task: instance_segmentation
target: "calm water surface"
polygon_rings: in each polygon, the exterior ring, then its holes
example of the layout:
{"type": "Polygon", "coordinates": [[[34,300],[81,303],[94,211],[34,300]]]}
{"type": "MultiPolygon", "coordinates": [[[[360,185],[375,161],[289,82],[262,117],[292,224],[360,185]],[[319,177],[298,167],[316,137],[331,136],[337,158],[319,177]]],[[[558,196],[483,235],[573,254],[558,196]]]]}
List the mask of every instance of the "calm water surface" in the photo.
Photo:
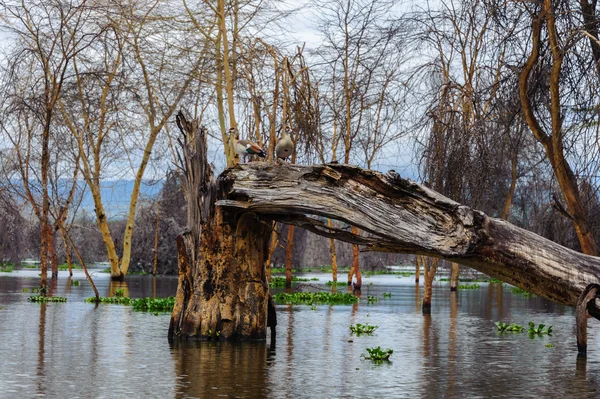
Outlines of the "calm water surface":
{"type": "MultiPolygon", "coordinates": [[[[589,320],[589,359],[577,361],[573,309],[536,298],[513,294],[508,286],[481,283],[481,289],[459,291],[457,295],[450,294],[447,283],[435,283],[432,316],[423,317],[419,303],[423,288],[415,285],[412,279],[388,275],[365,278],[361,300],[357,305],[317,306],[316,311],[305,305],[279,305],[276,342],[230,343],[200,343],[169,345],[167,334],[170,314],[141,313],[120,305],[93,305],[83,301],[94,294],[80,271],[72,279],[81,281],[81,286],[71,286],[66,272],[61,272],[54,286],[54,295],[67,296],[67,303],[45,304],[29,303],[23,288],[35,287],[39,282],[38,271],[19,271],[0,275],[0,398],[262,398],[334,398],[543,397],[600,397],[600,322],[589,320]],[[531,338],[526,334],[498,334],[494,325],[495,320],[525,325],[530,321],[553,326],[554,335],[531,338]],[[391,363],[375,364],[361,359],[367,347],[393,348],[391,363]],[[373,336],[351,336],[349,326],[356,323],[367,323],[380,326],[373,336]],[[379,297],[378,303],[367,303],[368,295],[379,297]],[[382,298],[382,292],[392,292],[392,298],[382,298]]],[[[165,296],[174,295],[177,282],[173,277],[129,276],[126,283],[111,283],[107,274],[96,273],[95,278],[101,295],[110,296],[116,288],[124,288],[130,297],[165,296]]],[[[324,290],[330,275],[317,274],[321,281],[310,283],[324,290]]]]}

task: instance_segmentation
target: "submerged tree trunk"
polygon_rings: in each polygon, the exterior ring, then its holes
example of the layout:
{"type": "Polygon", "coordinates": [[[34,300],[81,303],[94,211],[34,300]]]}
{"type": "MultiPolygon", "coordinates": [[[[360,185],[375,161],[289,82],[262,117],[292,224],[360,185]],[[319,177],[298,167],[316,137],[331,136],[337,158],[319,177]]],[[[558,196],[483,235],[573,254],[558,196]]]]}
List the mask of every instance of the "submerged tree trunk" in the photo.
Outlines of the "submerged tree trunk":
{"type": "Polygon", "coordinates": [[[226,189],[227,181],[220,186],[215,183],[206,153],[207,132],[195,121],[187,121],[181,112],[177,116],[177,123],[183,134],[182,153],[179,158],[179,166],[183,171],[185,192],[188,205],[188,225],[186,231],[177,238],[179,278],[175,304],[170,323],[169,339],[266,339],[267,320],[270,292],[265,271],[265,264],[272,227],[269,221],[265,222],[252,212],[238,213],[214,206],[215,202],[226,189]]]}
{"type": "Polygon", "coordinates": [[[459,276],[459,264],[452,261],[451,266],[450,287],[451,292],[452,291],[456,291],[458,286],[459,276]]]}
{"type": "Polygon", "coordinates": [[[286,248],[285,253],[285,276],[286,274],[285,288],[291,288],[292,276],[292,259],[294,240],[294,226],[288,226],[288,231],[286,248]]]}
{"type": "MultiPolygon", "coordinates": [[[[332,274],[332,281],[334,282],[333,287],[336,287],[335,283],[337,282],[337,257],[335,243],[335,239],[330,237],[329,241],[330,249],[331,264],[332,274]]],[[[333,225],[332,220],[328,217],[327,222],[328,227],[332,227],[333,225]]]]}
{"type": "Polygon", "coordinates": [[[279,243],[277,231],[277,227],[278,227],[277,223],[273,223],[271,237],[271,239],[267,256],[265,263],[267,281],[271,282],[272,261],[272,257],[279,243]]]}
{"type": "Polygon", "coordinates": [[[426,187],[401,177],[392,171],[386,174],[343,164],[333,164],[306,166],[253,163],[238,165],[225,171],[220,177],[226,191],[217,204],[228,209],[257,213],[274,220],[299,226],[321,235],[360,245],[369,250],[426,255],[459,263],[556,302],[574,306],[583,290],[589,283],[600,283],[600,259],[571,250],[535,234],[499,219],[489,217],[482,212],[457,203],[426,187]],[[322,218],[332,218],[360,228],[365,234],[355,235],[345,229],[327,226],[322,218]]]}
{"type": "Polygon", "coordinates": [[[415,283],[419,284],[420,276],[421,260],[419,255],[415,256],[415,283]]]}
{"type": "Polygon", "coordinates": [[[422,263],[424,266],[424,290],[422,308],[422,314],[431,314],[432,298],[432,289],[433,283],[440,259],[427,257],[422,257],[422,263]]]}

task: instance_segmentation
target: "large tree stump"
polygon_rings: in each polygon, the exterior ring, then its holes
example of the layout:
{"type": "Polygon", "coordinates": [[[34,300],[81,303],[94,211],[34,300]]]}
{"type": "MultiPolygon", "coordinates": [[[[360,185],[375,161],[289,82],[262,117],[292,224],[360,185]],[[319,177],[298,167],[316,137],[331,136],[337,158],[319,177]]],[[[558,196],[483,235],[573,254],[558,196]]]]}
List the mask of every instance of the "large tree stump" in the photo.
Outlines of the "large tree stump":
{"type": "MultiPolygon", "coordinates": [[[[169,339],[266,339],[266,334],[270,291],[265,272],[265,259],[267,255],[272,223],[263,221],[253,212],[227,212],[214,206],[222,191],[216,184],[206,156],[207,132],[194,121],[188,122],[181,112],[176,118],[184,138],[180,143],[182,151],[179,158],[179,165],[182,172],[188,208],[188,229],[177,239],[179,279],[175,305],[172,315],[169,330],[169,339]]],[[[269,325],[275,325],[272,319],[269,325]]]]}

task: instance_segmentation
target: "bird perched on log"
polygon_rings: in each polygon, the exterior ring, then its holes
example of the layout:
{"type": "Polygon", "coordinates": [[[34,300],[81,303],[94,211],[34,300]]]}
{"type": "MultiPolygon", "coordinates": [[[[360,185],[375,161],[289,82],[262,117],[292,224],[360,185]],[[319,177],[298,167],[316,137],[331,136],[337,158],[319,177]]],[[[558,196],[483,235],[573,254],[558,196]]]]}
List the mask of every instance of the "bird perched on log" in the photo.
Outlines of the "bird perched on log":
{"type": "Polygon", "coordinates": [[[294,149],[294,145],[292,140],[289,134],[283,130],[281,138],[277,142],[275,148],[275,152],[277,159],[285,160],[292,155],[294,149]]]}
{"type": "Polygon", "coordinates": [[[266,157],[265,153],[260,146],[252,141],[248,140],[239,140],[239,134],[236,128],[233,127],[229,129],[230,134],[234,136],[233,141],[235,151],[239,156],[245,160],[249,156],[257,155],[262,158],[266,157]]]}

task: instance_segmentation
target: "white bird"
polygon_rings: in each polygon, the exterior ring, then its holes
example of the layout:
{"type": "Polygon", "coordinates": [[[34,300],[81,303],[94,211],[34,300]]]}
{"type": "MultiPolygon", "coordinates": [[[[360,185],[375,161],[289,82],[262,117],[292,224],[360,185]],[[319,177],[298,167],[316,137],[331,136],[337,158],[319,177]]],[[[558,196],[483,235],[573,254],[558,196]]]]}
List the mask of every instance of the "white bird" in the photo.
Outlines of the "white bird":
{"type": "Polygon", "coordinates": [[[248,155],[256,155],[264,159],[266,155],[260,146],[252,141],[248,140],[239,140],[239,134],[237,131],[237,129],[233,127],[229,129],[230,133],[234,135],[233,141],[235,152],[242,158],[246,159],[248,155]]]}
{"type": "Polygon", "coordinates": [[[292,155],[294,149],[294,145],[291,139],[290,135],[283,131],[282,136],[277,142],[275,148],[275,152],[277,159],[281,159],[285,161],[289,157],[292,155]]]}

